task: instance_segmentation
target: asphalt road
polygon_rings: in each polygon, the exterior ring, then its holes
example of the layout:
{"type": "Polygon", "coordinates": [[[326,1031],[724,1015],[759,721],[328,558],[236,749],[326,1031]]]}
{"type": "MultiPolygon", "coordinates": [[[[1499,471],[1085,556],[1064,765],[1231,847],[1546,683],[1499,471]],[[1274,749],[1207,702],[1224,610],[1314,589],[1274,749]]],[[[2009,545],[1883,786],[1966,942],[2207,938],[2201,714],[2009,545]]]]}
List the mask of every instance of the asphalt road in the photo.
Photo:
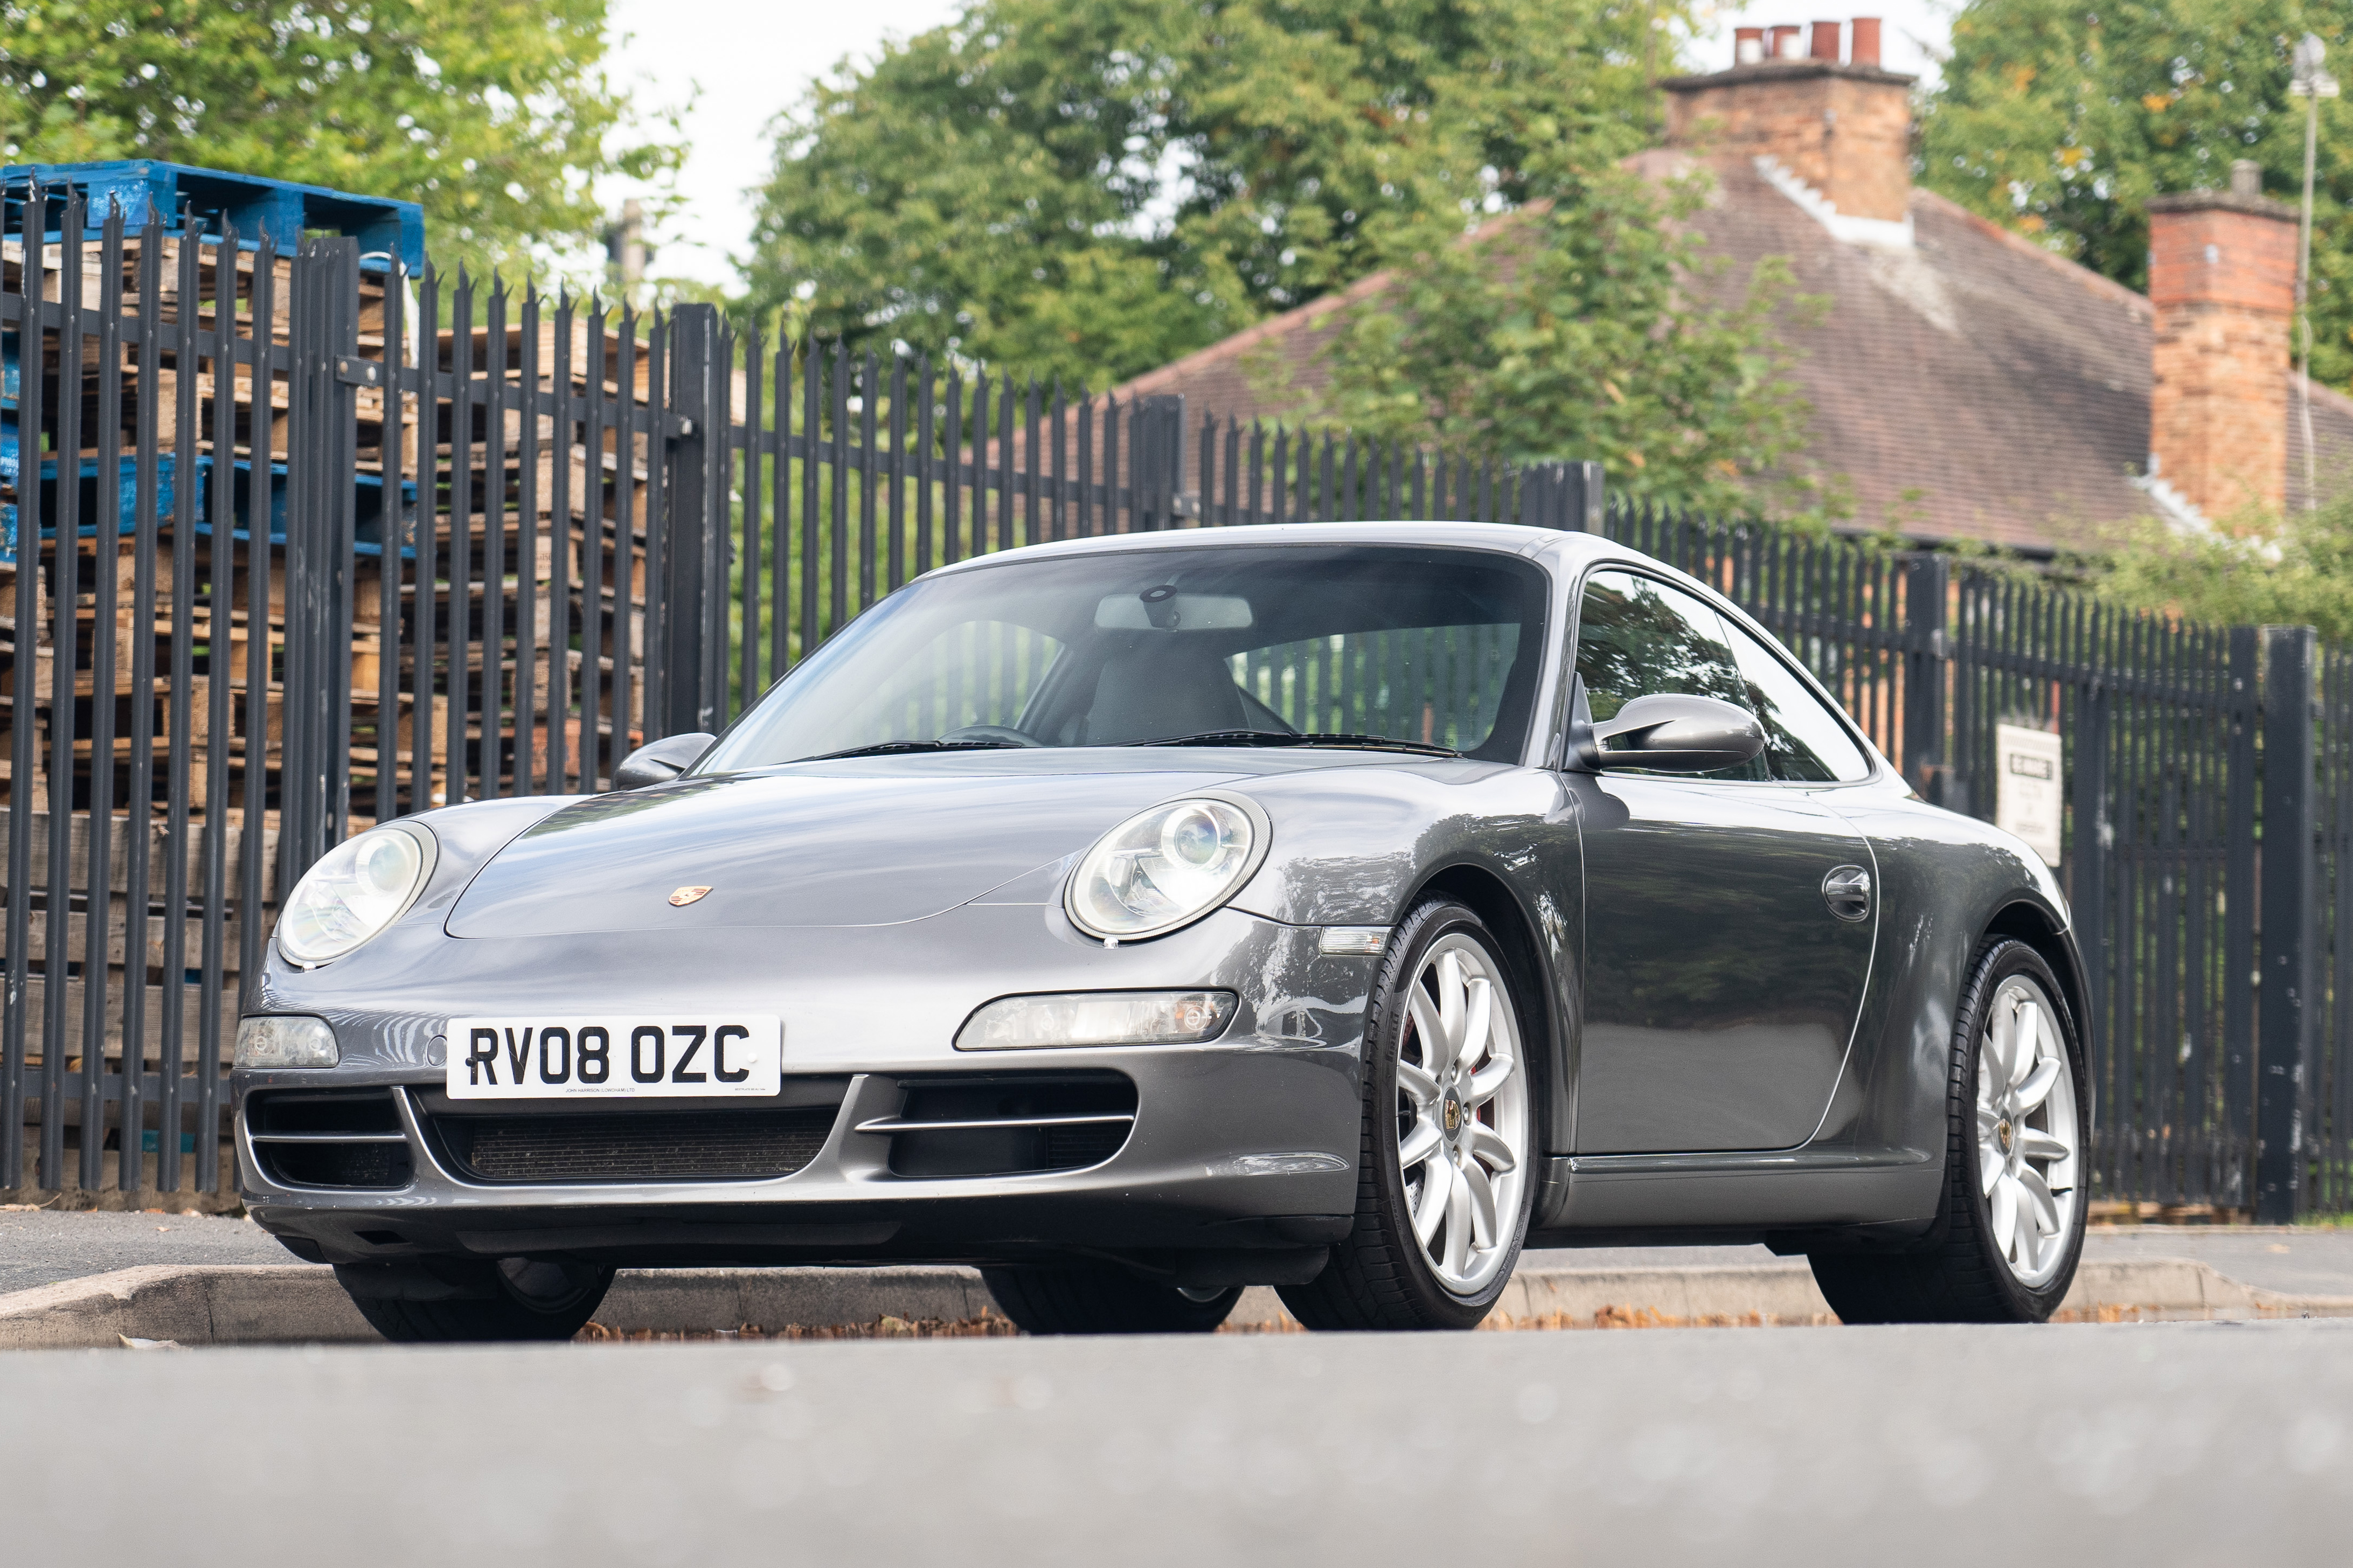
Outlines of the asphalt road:
{"type": "Polygon", "coordinates": [[[0,1489],[12,1560],[37,1563],[640,1564],[1364,1564],[1987,1563],[2194,1564],[2342,1562],[2353,1499],[2353,1322],[2023,1328],[1819,1329],[1381,1336],[822,1342],[504,1348],[27,1352],[0,1359],[0,1489]],[[115,1462],[139,1456],[208,1456],[204,1464],[115,1462]]]}
{"type": "MultiPolygon", "coordinates": [[[[0,1294],[141,1264],[290,1264],[296,1261],[273,1237],[243,1219],[210,1215],[84,1211],[0,1211],[0,1294]]],[[[2087,1258],[2161,1256],[2200,1258],[2233,1279],[2257,1287],[2297,1294],[2353,1297],[2353,1229],[2233,1229],[2175,1226],[2099,1228],[2087,1237],[2087,1258]]],[[[1607,1268],[1774,1262],[1774,1256],[1763,1247],[1739,1247],[1567,1249],[1529,1252],[1523,1268],[1607,1268]]]]}
{"type": "Polygon", "coordinates": [[[147,1264],[288,1264],[297,1261],[274,1237],[243,1218],[188,1214],[90,1211],[0,1211],[0,1295],[75,1278],[147,1264]]]}

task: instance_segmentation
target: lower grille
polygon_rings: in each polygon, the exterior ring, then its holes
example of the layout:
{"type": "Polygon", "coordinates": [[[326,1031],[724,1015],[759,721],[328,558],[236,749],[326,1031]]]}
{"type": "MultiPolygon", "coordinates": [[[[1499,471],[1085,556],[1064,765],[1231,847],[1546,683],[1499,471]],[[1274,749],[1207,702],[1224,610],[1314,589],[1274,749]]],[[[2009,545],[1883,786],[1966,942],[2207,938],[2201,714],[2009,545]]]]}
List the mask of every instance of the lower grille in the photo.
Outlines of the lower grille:
{"type": "Polygon", "coordinates": [[[1050,1126],[1045,1130],[1047,1167],[1053,1169],[1077,1169],[1099,1163],[1112,1157],[1125,1143],[1131,1126],[1124,1121],[1078,1125],[1050,1126]]]}
{"type": "Polygon", "coordinates": [[[410,1155],[391,1089],[260,1091],[249,1096],[245,1107],[248,1133],[264,1175],[281,1185],[390,1190],[408,1185],[412,1173],[410,1155]]]}
{"type": "Polygon", "coordinates": [[[838,1113],[832,1107],[814,1106],[760,1110],[439,1117],[436,1130],[462,1174],[491,1183],[611,1182],[778,1177],[808,1166],[823,1147],[838,1113]]]}

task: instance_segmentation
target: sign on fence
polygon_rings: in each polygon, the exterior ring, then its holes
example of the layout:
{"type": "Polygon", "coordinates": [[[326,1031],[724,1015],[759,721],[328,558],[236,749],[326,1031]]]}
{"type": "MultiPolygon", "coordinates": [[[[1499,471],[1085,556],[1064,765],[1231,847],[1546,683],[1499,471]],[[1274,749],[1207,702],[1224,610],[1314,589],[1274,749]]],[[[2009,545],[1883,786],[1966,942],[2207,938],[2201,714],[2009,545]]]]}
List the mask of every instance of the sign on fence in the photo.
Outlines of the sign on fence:
{"type": "Polygon", "coordinates": [[[1996,826],[2026,841],[2049,866],[2059,867],[2063,858],[2063,743],[2060,734],[2006,723],[1996,725],[1997,771],[1996,826]]]}

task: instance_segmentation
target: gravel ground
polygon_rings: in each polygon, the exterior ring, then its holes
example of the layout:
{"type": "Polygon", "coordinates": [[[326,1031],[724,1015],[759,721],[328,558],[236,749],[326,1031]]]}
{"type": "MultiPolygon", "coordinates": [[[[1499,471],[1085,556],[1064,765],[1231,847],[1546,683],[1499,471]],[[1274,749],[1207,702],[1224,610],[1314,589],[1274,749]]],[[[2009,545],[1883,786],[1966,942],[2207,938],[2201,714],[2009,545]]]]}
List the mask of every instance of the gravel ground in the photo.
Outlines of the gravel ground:
{"type": "MultiPolygon", "coordinates": [[[[2085,1258],[2107,1261],[2145,1258],[2185,1258],[2204,1261],[2226,1276],[2259,1289],[2311,1296],[2353,1297],[2353,1229],[2295,1227],[2137,1226],[2096,1228],[2086,1234],[2085,1258]]],[[[1524,1254],[1521,1268],[1603,1268],[1762,1264],[1783,1261],[1760,1246],[1679,1248],[1548,1249],[1524,1254]]]]}

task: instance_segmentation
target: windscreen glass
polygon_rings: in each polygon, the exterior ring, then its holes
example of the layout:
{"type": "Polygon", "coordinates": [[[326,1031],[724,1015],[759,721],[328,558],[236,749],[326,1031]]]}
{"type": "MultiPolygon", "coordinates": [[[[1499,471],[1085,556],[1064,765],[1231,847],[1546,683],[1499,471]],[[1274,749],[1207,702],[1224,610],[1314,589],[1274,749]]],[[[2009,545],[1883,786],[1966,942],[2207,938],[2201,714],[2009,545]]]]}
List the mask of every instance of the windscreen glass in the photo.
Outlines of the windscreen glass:
{"type": "Polygon", "coordinates": [[[1517,760],[1524,741],[1544,637],[1545,578],[1531,563],[1483,552],[1366,546],[1175,548],[1020,561],[946,574],[911,585],[857,620],[783,680],[728,733],[698,772],[732,771],[898,744],[1130,745],[1240,732],[1279,737],[1366,737],[1446,747],[1477,757],[1517,760]]]}

